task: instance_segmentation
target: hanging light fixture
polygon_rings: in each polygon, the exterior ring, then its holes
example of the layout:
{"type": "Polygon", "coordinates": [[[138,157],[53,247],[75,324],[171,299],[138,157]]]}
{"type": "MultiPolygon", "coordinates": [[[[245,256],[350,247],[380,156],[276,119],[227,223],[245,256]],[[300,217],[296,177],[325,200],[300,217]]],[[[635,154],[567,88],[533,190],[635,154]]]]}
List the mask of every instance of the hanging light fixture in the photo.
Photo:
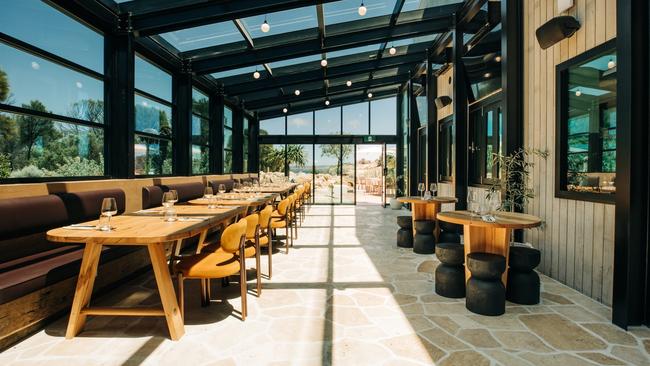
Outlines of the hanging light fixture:
{"type": "Polygon", "coordinates": [[[297,88],[294,92],[295,95],[298,96],[300,95],[300,90],[298,89],[297,88]]]}
{"type": "Polygon", "coordinates": [[[484,78],[489,78],[493,75],[491,73],[487,72],[484,74],[484,78]]]}
{"type": "Polygon", "coordinates": [[[327,59],[322,59],[320,62],[320,63],[322,67],[326,67],[328,64],[328,63],[327,59]]]}
{"type": "Polygon", "coordinates": [[[361,16],[365,16],[367,12],[367,9],[362,0],[361,4],[358,9],[358,14],[361,16]]]}
{"type": "Polygon", "coordinates": [[[349,88],[352,84],[352,83],[349,79],[347,82],[346,80],[346,84],[349,88]]]}
{"type": "Polygon", "coordinates": [[[616,67],[616,62],[612,59],[609,60],[607,65],[608,69],[614,69],[612,68],[616,67]]]}
{"type": "Polygon", "coordinates": [[[329,99],[326,99],[325,101],[325,105],[328,106],[330,105],[330,103],[329,99]]]}
{"type": "Polygon", "coordinates": [[[582,93],[581,89],[578,88],[575,93],[576,96],[580,97],[582,94],[582,93]]]}
{"type": "Polygon", "coordinates": [[[395,47],[394,47],[392,43],[391,42],[391,46],[389,50],[389,54],[391,55],[395,55],[397,51],[395,47]]]}
{"type": "Polygon", "coordinates": [[[372,98],[373,96],[373,95],[371,92],[367,94],[368,98],[372,98]]]}
{"type": "Polygon", "coordinates": [[[270,28],[270,26],[267,21],[266,16],[265,17],[264,22],[262,24],[260,28],[262,32],[266,33],[269,32],[270,28]]]}
{"type": "Polygon", "coordinates": [[[497,62],[501,62],[502,59],[501,56],[497,56],[493,59],[497,62]]]}
{"type": "Polygon", "coordinates": [[[257,69],[257,67],[253,74],[254,79],[259,79],[261,75],[257,69]]]}
{"type": "Polygon", "coordinates": [[[288,108],[284,107],[282,110],[284,114],[285,112],[285,115],[288,111],[288,108]]]}

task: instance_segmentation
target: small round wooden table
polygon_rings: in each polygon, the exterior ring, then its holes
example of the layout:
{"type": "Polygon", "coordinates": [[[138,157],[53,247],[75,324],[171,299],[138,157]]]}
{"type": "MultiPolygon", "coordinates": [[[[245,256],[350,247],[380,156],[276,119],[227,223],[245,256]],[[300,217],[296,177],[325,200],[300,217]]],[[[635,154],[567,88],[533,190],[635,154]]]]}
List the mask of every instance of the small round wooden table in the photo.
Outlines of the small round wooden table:
{"type": "MultiPolygon", "coordinates": [[[[478,215],[473,215],[467,211],[450,211],[438,213],[438,219],[447,222],[464,226],[464,250],[466,259],[469,253],[476,252],[486,252],[501,255],[506,258],[506,269],[502,276],[502,282],[507,286],[507,268],[511,234],[512,230],[517,229],[532,228],[541,225],[541,219],[535,216],[520,213],[506,212],[497,212],[491,214],[496,218],[496,222],[491,222],[483,221],[478,215]]],[[[465,273],[466,282],[472,276],[466,266],[465,273]]]]}
{"type": "MultiPolygon", "coordinates": [[[[429,200],[425,200],[417,196],[407,196],[405,197],[398,197],[397,200],[403,203],[410,203],[412,206],[412,212],[413,232],[415,235],[415,221],[417,220],[437,220],[437,216],[441,210],[441,204],[456,203],[457,199],[454,197],[433,197],[429,200]]],[[[436,228],[434,234],[437,242],[440,230],[437,221],[436,222],[436,228]]]]}

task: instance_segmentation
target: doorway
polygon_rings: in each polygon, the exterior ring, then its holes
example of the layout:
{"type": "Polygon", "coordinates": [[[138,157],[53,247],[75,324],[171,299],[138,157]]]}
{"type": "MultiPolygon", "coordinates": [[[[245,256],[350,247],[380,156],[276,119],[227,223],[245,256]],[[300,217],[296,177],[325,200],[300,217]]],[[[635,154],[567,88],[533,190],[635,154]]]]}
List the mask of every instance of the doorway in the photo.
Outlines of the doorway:
{"type": "Polygon", "coordinates": [[[356,178],[355,190],[356,194],[356,203],[360,205],[385,205],[385,175],[386,159],[385,144],[358,144],[356,147],[356,158],[355,162],[356,178]]]}

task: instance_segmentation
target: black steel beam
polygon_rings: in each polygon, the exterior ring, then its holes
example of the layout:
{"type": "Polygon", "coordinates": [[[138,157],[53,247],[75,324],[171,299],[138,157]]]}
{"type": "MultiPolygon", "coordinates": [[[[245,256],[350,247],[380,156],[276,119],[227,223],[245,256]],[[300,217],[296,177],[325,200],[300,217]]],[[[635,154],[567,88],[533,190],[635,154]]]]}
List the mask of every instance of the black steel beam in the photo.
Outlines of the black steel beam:
{"type": "Polygon", "coordinates": [[[626,329],[630,325],[650,324],[650,273],[648,273],[648,261],[650,257],[648,239],[648,188],[650,184],[648,177],[648,149],[649,131],[647,122],[649,117],[648,105],[650,77],[648,71],[650,26],[648,21],[650,13],[648,2],[631,0],[617,0],[617,32],[616,44],[617,60],[617,115],[616,138],[616,198],[612,320],[614,324],[626,329]]]}
{"type": "Polygon", "coordinates": [[[255,0],[210,1],[202,0],[182,0],[178,1],[162,0],[138,0],[120,5],[121,12],[132,12],[132,23],[134,31],[141,36],[164,33],[177,30],[215,23],[302,7],[315,5],[340,0],[267,0],[263,1],[255,0]]]}
{"type": "Polygon", "coordinates": [[[501,53],[502,113],[504,128],[505,154],[511,154],[523,146],[523,39],[523,6],[519,0],[504,0],[501,2],[502,20],[501,43],[500,47],[501,53]]]}
{"type": "Polygon", "coordinates": [[[452,33],[453,37],[452,43],[453,79],[453,122],[456,130],[455,137],[455,197],[459,200],[456,204],[457,209],[466,209],[467,205],[468,173],[467,155],[468,147],[468,101],[466,81],[465,79],[466,75],[462,61],[462,57],[465,49],[462,29],[457,25],[452,33]]]}
{"type": "Polygon", "coordinates": [[[191,151],[192,146],[191,139],[192,117],[192,76],[190,70],[186,68],[182,73],[174,74],[173,81],[172,97],[175,103],[172,107],[175,118],[175,125],[173,130],[175,147],[173,150],[173,160],[174,174],[179,175],[191,175],[192,166],[191,162],[192,158],[191,151]]]}
{"type": "Polygon", "coordinates": [[[117,7],[109,4],[103,0],[86,1],[82,0],[47,0],[45,1],[77,18],[91,27],[98,29],[105,33],[109,33],[114,32],[118,24],[118,18],[117,7]]]}
{"type": "Polygon", "coordinates": [[[408,80],[408,74],[402,74],[383,78],[370,79],[366,81],[356,82],[349,87],[346,85],[340,85],[328,88],[326,93],[325,88],[320,88],[316,90],[301,91],[300,96],[290,95],[280,95],[276,97],[266,98],[255,100],[245,100],[247,109],[255,110],[270,107],[276,105],[283,105],[296,102],[317,99],[324,101],[326,97],[356,91],[364,91],[370,88],[375,88],[390,85],[398,85],[408,80]]]}
{"type": "MultiPolygon", "coordinates": [[[[368,97],[357,92],[353,95],[344,95],[330,99],[331,103],[328,108],[333,108],[338,106],[361,102],[368,99],[368,97]]],[[[313,103],[301,105],[296,107],[289,105],[289,114],[292,114],[316,110],[324,109],[325,106],[323,100],[318,101],[313,103]]],[[[282,111],[283,106],[280,105],[276,108],[260,111],[257,112],[260,119],[265,119],[272,118],[284,115],[282,111]]],[[[394,90],[390,90],[377,92],[373,92],[373,99],[380,99],[384,97],[396,95],[399,89],[396,86],[394,90]]]]}
{"type": "Polygon", "coordinates": [[[383,42],[442,32],[446,31],[452,23],[448,14],[413,22],[398,24],[391,28],[384,27],[372,29],[363,29],[355,31],[326,37],[322,46],[318,36],[295,42],[283,43],[261,47],[252,50],[246,49],[216,56],[209,56],[213,51],[207,50],[190,53],[183,53],[184,57],[192,58],[195,71],[200,74],[211,73],[241,67],[257,65],[264,63],[289,59],[339,50],[375,44],[383,42]]]}
{"type": "MultiPolygon", "coordinates": [[[[228,95],[234,96],[262,90],[266,90],[322,80],[323,76],[322,72],[319,67],[312,70],[286,75],[278,76],[271,79],[264,79],[254,80],[236,84],[226,85],[225,90],[228,95]]],[[[383,58],[377,65],[374,60],[362,61],[339,66],[329,67],[327,75],[330,79],[350,76],[367,73],[373,70],[382,70],[389,69],[401,66],[411,66],[423,60],[426,55],[416,53],[383,58]]]]}

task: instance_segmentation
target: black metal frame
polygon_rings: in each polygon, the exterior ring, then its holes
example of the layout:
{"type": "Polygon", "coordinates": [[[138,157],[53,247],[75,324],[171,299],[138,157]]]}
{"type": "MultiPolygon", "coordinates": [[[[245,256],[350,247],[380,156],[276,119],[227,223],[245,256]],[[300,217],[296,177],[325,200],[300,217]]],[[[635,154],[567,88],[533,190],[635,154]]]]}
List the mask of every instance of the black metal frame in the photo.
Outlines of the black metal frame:
{"type": "MultiPolygon", "coordinates": [[[[441,175],[442,169],[440,167],[447,164],[443,164],[443,157],[447,157],[446,149],[449,147],[445,145],[440,137],[438,137],[439,144],[438,145],[438,157],[439,161],[438,165],[439,167],[438,174],[438,182],[453,183],[454,179],[455,160],[453,155],[450,157],[451,161],[451,175],[441,175]],[[443,154],[443,148],[446,151],[443,154]]],[[[454,139],[455,133],[455,128],[454,123],[453,116],[450,115],[436,122],[438,126],[438,136],[441,136],[441,131],[447,128],[451,128],[452,130],[451,138],[454,139]]]]}
{"type": "Polygon", "coordinates": [[[617,39],[612,39],[557,65],[556,68],[556,135],[555,147],[556,151],[555,158],[555,182],[554,187],[555,197],[569,199],[612,204],[616,202],[615,194],[603,194],[588,192],[583,192],[569,191],[562,188],[567,186],[568,154],[568,125],[567,121],[568,117],[567,113],[568,106],[567,102],[568,98],[567,88],[568,82],[568,70],[572,67],[582,63],[604,52],[616,49],[617,39]]]}
{"type": "Polygon", "coordinates": [[[191,140],[191,136],[192,122],[190,119],[189,131],[190,129],[190,137],[189,146],[190,150],[189,161],[190,162],[189,173],[188,175],[200,175],[209,174],[212,163],[213,155],[212,153],[213,149],[211,143],[210,135],[213,128],[213,124],[211,118],[210,119],[209,106],[208,108],[207,115],[203,115],[195,111],[194,106],[193,97],[194,89],[204,95],[208,98],[208,107],[209,105],[210,97],[208,93],[196,86],[192,86],[192,104],[190,108],[192,117],[196,117],[202,120],[207,120],[209,125],[208,132],[208,140],[206,144],[194,144],[191,140]],[[193,163],[192,152],[192,146],[197,146],[201,147],[206,148],[210,151],[208,165],[208,172],[204,173],[194,173],[192,170],[193,163]]]}
{"type": "MultiPolygon", "coordinates": [[[[483,111],[490,108],[496,107],[503,113],[502,93],[499,91],[469,105],[469,111],[468,115],[469,121],[469,137],[468,144],[473,147],[477,148],[480,155],[486,147],[483,138],[487,138],[487,131],[482,126],[477,126],[477,121],[472,119],[474,113],[481,112],[482,119],[484,117],[483,111]],[[479,141],[474,141],[478,136],[482,139],[479,141]]],[[[485,174],[484,167],[485,162],[482,157],[478,160],[475,155],[473,159],[468,158],[469,184],[476,187],[484,187],[492,184],[499,180],[495,178],[489,179],[484,178],[485,174]]],[[[496,146],[503,146],[505,151],[505,140],[504,135],[499,136],[498,132],[499,128],[498,119],[493,125],[493,137],[497,142],[496,146]]],[[[492,170],[493,176],[498,176],[498,165],[495,164],[492,170]]],[[[480,123],[483,124],[483,119],[480,123]]]]}

